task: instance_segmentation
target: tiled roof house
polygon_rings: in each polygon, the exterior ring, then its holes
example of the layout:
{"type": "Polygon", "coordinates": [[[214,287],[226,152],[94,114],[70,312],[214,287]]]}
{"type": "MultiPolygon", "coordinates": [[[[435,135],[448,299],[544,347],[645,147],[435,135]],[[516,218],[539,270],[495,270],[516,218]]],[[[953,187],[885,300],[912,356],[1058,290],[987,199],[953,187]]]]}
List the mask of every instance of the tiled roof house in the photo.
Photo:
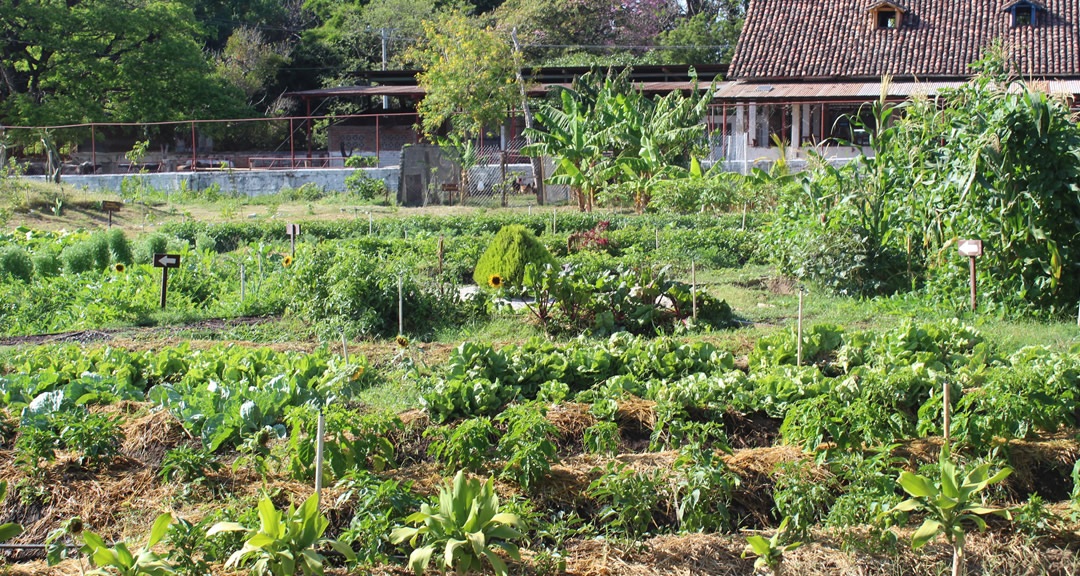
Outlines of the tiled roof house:
{"type": "MultiPolygon", "coordinates": [[[[719,87],[715,98],[722,111],[724,134],[722,155],[730,161],[753,162],[759,156],[775,159],[777,151],[769,148],[774,135],[789,143],[812,144],[833,136],[859,141],[842,119],[881,94],[881,76],[893,76],[889,97],[902,98],[960,84],[971,75],[971,66],[996,42],[1000,42],[1015,74],[1041,82],[1045,89],[1074,96],[1080,94],[1080,0],[752,0],[729,72],[729,82],[719,87]]],[[[789,146],[789,154],[797,158],[799,146],[789,146]]],[[[834,150],[839,156],[854,151],[834,150]]]]}

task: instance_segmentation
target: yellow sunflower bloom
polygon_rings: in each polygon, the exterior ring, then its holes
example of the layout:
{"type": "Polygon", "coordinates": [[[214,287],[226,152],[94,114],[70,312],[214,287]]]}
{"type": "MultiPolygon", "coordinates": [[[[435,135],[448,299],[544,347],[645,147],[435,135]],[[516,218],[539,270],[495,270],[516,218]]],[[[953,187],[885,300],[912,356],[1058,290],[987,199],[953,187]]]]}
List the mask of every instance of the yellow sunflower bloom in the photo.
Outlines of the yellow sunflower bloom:
{"type": "Polygon", "coordinates": [[[285,256],[283,260],[283,263],[284,267],[290,267],[293,262],[293,260],[292,256],[285,256]]]}
{"type": "Polygon", "coordinates": [[[114,266],[114,271],[118,273],[123,273],[126,269],[125,265],[122,263],[116,263],[114,266]]]}
{"type": "Polygon", "coordinates": [[[402,335],[398,335],[395,339],[396,344],[401,348],[407,348],[409,344],[408,339],[402,335]]]}
{"type": "Polygon", "coordinates": [[[503,284],[503,280],[500,275],[496,274],[492,274],[489,278],[488,282],[491,287],[496,289],[500,288],[503,284]]]}
{"type": "Polygon", "coordinates": [[[353,381],[359,380],[363,375],[365,370],[365,366],[361,366],[353,373],[352,378],[353,381]]]}

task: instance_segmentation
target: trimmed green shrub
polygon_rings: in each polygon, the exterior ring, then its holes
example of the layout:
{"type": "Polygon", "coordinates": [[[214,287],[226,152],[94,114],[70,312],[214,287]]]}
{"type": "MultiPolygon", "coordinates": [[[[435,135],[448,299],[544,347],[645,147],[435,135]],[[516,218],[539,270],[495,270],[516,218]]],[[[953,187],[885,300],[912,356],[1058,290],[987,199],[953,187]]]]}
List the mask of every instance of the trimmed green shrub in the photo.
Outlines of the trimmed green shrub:
{"type": "Polygon", "coordinates": [[[105,270],[111,265],[112,257],[108,233],[100,232],[92,235],[85,241],[88,245],[93,259],[94,270],[105,270]]]}
{"type": "Polygon", "coordinates": [[[114,228],[107,233],[109,249],[115,262],[130,265],[133,261],[133,257],[131,247],[122,230],[118,228],[114,228]]]}
{"type": "Polygon", "coordinates": [[[196,236],[195,246],[198,251],[203,252],[217,252],[217,243],[215,239],[204,233],[202,233],[196,236]]]}
{"type": "Polygon", "coordinates": [[[44,277],[50,277],[60,275],[62,265],[60,259],[56,253],[51,251],[42,251],[34,254],[32,258],[34,268],[38,275],[44,277]]]}
{"type": "Polygon", "coordinates": [[[65,271],[70,274],[76,274],[89,271],[95,269],[95,260],[93,246],[88,242],[84,241],[67,246],[62,253],[65,271]]]}
{"type": "Polygon", "coordinates": [[[150,264],[154,254],[167,252],[169,241],[167,237],[161,234],[153,234],[145,238],[145,240],[136,247],[136,261],[141,264],[150,264]]]}
{"type": "Polygon", "coordinates": [[[492,277],[497,276],[501,279],[501,283],[512,285],[521,285],[526,265],[531,263],[541,267],[545,264],[557,265],[556,260],[542,243],[528,230],[522,225],[509,225],[500,229],[478,262],[473,277],[478,286],[489,286],[492,277]]]}
{"type": "Polygon", "coordinates": [[[15,246],[8,246],[0,254],[0,269],[4,274],[29,283],[32,279],[34,268],[33,263],[30,257],[21,247],[15,246]]]}

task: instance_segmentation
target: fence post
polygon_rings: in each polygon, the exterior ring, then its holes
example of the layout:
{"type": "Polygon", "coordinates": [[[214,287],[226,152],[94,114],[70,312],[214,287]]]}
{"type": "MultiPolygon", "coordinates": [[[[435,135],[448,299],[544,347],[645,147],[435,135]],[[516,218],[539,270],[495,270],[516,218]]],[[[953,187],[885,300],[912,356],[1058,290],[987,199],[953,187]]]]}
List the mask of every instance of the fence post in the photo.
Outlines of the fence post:
{"type": "Polygon", "coordinates": [[[381,128],[380,123],[380,116],[376,116],[376,124],[375,145],[376,167],[381,167],[381,149],[380,132],[381,128]]]}
{"type": "Polygon", "coordinates": [[[506,150],[501,150],[500,153],[501,163],[500,161],[501,169],[501,179],[502,185],[500,186],[501,190],[501,204],[503,208],[507,206],[506,174],[507,170],[507,154],[506,150]]]}
{"type": "Polygon", "coordinates": [[[193,120],[191,123],[192,153],[192,172],[195,172],[197,169],[197,147],[196,132],[195,123],[193,120]]]}

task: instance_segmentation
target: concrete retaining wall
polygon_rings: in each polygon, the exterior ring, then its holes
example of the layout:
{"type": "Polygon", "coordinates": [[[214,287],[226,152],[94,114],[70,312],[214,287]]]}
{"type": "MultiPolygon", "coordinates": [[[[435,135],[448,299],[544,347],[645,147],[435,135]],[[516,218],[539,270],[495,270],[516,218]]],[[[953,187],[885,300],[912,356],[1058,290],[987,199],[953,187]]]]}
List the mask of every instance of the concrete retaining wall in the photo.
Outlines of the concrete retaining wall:
{"type": "MultiPolygon", "coordinates": [[[[223,193],[251,196],[273,194],[286,187],[298,188],[307,183],[314,183],[329,191],[346,191],[345,178],[353,173],[356,169],[299,169],[295,170],[244,170],[201,172],[180,172],[133,174],[63,175],[61,180],[65,185],[95,190],[120,191],[122,181],[126,178],[141,180],[145,185],[161,190],[176,191],[186,184],[188,190],[203,190],[217,184],[223,193]]],[[[373,178],[382,179],[393,193],[398,189],[399,171],[398,167],[361,169],[373,178]]],[[[27,176],[28,179],[43,181],[44,176],[27,176]]]]}

